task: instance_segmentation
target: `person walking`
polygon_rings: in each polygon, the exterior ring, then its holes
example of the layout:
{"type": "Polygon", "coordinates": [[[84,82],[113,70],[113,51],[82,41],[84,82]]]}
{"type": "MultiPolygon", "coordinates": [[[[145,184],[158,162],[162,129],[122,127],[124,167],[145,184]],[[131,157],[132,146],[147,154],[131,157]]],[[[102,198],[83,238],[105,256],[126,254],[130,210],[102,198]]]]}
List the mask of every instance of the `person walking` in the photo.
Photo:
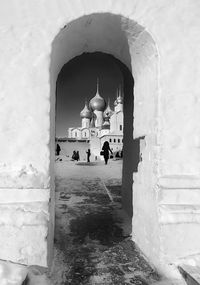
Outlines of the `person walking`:
{"type": "Polygon", "coordinates": [[[72,156],[72,160],[76,160],[76,151],[74,149],[72,156]]]}
{"type": "Polygon", "coordinates": [[[90,162],[90,159],[91,153],[89,148],[87,152],[86,150],[87,156],[87,162],[90,162]]]}
{"type": "Polygon", "coordinates": [[[107,141],[105,141],[103,145],[102,149],[104,153],[103,153],[105,164],[107,165],[109,157],[109,152],[113,153],[111,149],[110,150],[109,142],[107,141]]]}
{"type": "Polygon", "coordinates": [[[80,159],[79,151],[77,151],[76,154],[76,160],[79,161],[80,159]]]}
{"type": "Polygon", "coordinates": [[[56,155],[59,156],[61,149],[59,145],[60,144],[57,144],[56,149],[56,155]]]}

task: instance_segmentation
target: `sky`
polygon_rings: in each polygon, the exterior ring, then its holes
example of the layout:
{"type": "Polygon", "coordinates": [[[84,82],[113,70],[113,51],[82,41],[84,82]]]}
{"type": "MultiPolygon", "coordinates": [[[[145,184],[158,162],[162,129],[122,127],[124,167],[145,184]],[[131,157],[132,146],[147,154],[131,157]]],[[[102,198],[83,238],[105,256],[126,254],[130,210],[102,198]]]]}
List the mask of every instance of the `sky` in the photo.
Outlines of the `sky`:
{"type": "Polygon", "coordinates": [[[116,97],[117,88],[123,84],[121,72],[114,58],[108,55],[100,53],[87,53],[73,59],[64,65],[57,79],[56,110],[56,137],[66,137],[68,128],[71,127],[81,127],[80,111],[84,108],[86,98],[88,102],[91,98],[95,96],[96,92],[97,78],[99,78],[99,93],[107,102],[110,97],[110,104],[112,109],[114,109],[113,104],[116,97]]]}

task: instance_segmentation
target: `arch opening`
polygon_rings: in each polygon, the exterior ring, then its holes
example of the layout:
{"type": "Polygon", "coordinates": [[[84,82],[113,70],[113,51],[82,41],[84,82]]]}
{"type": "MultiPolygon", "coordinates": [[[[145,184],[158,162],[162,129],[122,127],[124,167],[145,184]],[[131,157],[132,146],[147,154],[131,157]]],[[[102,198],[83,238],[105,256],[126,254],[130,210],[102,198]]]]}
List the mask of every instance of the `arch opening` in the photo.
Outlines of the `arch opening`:
{"type": "MultiPolygon", "coordinates": [[[[56,145],[60,146],[61,152],[56,155],[55,167],[56,179],[56,192],[55,251],[53,276],[58,275],[55,269],[59,262],[60,252],[64,252],[66,265],[62,267],[67,268],[68,264],[74,268],[84,254],[85,248],[87,248],[89,266],[95,271],[95,267],[90,258],[94,250],[101,252],[102,245],[109,250],[114,243],[124,242],[130,232],[123,232],[117,224],[121,218],[116,217],[116,213],[121,211],[122,158],[120,153],[126,153],[126,142],[130,140],[127,127],[132,128],[131,120],[133,112],[133,78],[127,67],[112,56],[107,54],[97,52],[95,53],[86,53],[76,57],[63,66],[57,80],[56,109],[56,145]],[[101,129],[91,127],[94,118],[85,118],[84,105],[87,96],[87,108],[94,97],[97,87],[97,76],[98,78],[98,92],[108,105],[108,96],[110,100],[109,104],[112,114],[105,117],[107,106],[103,113],[104,121],[101,129]],[[129,119],[124,130],[123,117],[123,104],[116,104],[116,97],[120,84],[120,102],[129,102],[129,109],[126,108],[126,115],[129,119]],[[105,141],[109,141],[111,152],[109,161],[106,166],[100,152],[105,141]],[[74,256],[75,263],[68,258],[75,247],[79,245],[79,253],[78,257],[75,250],[74,256]],[[89,148],[91,153],[90,162],[87,162],[87,152],[89,148]],[[79,153],[79,160],[75,158],[74,151],[79,153]],[[89,131],[87,140],[84,135],[85,130],[89,131]],[[123,90],[124,81],[126,83],[125,94],[123,90]],[[95,242],[95,249],[89,245],[95,242]],[[73,230],[78,226],[82,230],[73,230]],[[78,244],[80,239],[84,246],[78,244]],[[95,136],[92,135],[95,130],[95,136]]],[[[82,266],[76,270],[81,270],[83,276],[87,275],[85,267],[82,266]]],[[[72,283],[77,281],[73,274],[72,283]]],[[[127,227],[132,228],[130,223],[127,227]]]]}
{"type": "MultiPolygon", "coordinates": [[[[126,76],[124,76],[124,92],[129,94],[129,99],[125,100],[124,125],[127,132],[125,139],[126,150],[124,156],[122,183],[122,193],[123,206],[128,215],[132,220],[132,234],[133,238],[146,255],[156,265],[158,258],[155,248],[159,247],[158,232],[158,223],[157,219],[155,194],[153,190],[157,169],[152,158],[155,143],[157,132],[158,99],[157,80],[157,51],[154,41],[149,33],[141,26],[135,22],[120,15],[115,15],[107,13],[87,15],[67,24],[55,38],[52,47],[50,74],[51,96],[51,143],[52,153],[54,154],[55,121],[55,99],[56,81],[59,73],[63,65],[73,58],[83,53],[100,52],[114,56],[120,63],[121,69],[126,76]],[[133,76],[134,80],[134,100],[133,97],[133,83],[129,78],[133,76]],[[136,168],[133,161],[136,161],[136,156],[139,164],[136,168]],[[137,152],[133,152],[137,145],[137,152]],[[151,221],[149,221],[149,213],[151,216],[151,221]],[[143,203],[146,198],[147,203],[143,203]],[[133,109],[133,100],[134,102],[134,112],[133,109]]],[[[54,155],[52,157],[52,176],[52,181],[54,178],[53,170],[54,160],[54,155]]],[[[50,235],[52,239],[53,233],[50,235]]]]}

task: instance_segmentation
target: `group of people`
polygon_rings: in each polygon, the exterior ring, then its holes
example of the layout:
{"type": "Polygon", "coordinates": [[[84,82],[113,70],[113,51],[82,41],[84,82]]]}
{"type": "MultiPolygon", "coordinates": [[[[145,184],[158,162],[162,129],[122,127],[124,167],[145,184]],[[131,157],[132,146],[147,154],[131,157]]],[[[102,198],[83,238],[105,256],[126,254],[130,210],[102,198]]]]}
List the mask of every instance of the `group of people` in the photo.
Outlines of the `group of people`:
{"type": "Polygon", "coordinates": [[[74,149],[72,156],[72,160],[74,160],[79,161],[80,159],[79,151],[75,151],[74,149]]]}
{"type": "MultiPolygon", "coordinates": [[[[81,160],[80,159],[79,151],[76,151],[74,150],[72,155],[72,159],[77,161],[81,160]]],[[[91,162],[90,161],[91,152],[89,148],[86,152],[87,156],[87,162],[91,162]]]]}
{"type": "MultiPolygon", "coordinates": [[[[112,155],[113,153],[111,149],[110,150],[109,142],[107,141],[105,141],[102,148],[101,155],[103,155],[105,163],[106,164],[108,163],[109,155],[109,151],[112,155]]],[[[75,151],[74,149],[72,156],[72,160],[79,161],[80,159],[79,151],[75,151]]],[[[87,162],[91,162],[90,161],[91,152],[89,148],[86,152],[87,156],[87,162]]],[[[56,149],[56,155],[59,156],[60,154],[61,149],[59,145],[60,144],[57,144],[56,149]]]]}

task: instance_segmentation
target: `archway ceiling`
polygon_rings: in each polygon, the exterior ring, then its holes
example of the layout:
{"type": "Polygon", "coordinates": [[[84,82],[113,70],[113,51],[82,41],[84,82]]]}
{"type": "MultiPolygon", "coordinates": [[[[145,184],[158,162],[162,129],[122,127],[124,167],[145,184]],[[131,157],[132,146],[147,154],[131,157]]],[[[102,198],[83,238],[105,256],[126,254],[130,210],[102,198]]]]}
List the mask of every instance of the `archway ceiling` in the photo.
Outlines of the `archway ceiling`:
{"type": "Polygon", "coordinates": [[[118,15],[106,13],[107,14],[94,14],[82,17],[66,25],[56,37],[53,43],[53,49],[52,60],[53,60],[52,64],[57,67],[56,73],[58,74],[64,64],[74,57],[85,52],[93,52],[98,51],[110,54],[120,60],[131,70],[131,62],[129,48],[145,29],[133,21],[118,15]]]}

